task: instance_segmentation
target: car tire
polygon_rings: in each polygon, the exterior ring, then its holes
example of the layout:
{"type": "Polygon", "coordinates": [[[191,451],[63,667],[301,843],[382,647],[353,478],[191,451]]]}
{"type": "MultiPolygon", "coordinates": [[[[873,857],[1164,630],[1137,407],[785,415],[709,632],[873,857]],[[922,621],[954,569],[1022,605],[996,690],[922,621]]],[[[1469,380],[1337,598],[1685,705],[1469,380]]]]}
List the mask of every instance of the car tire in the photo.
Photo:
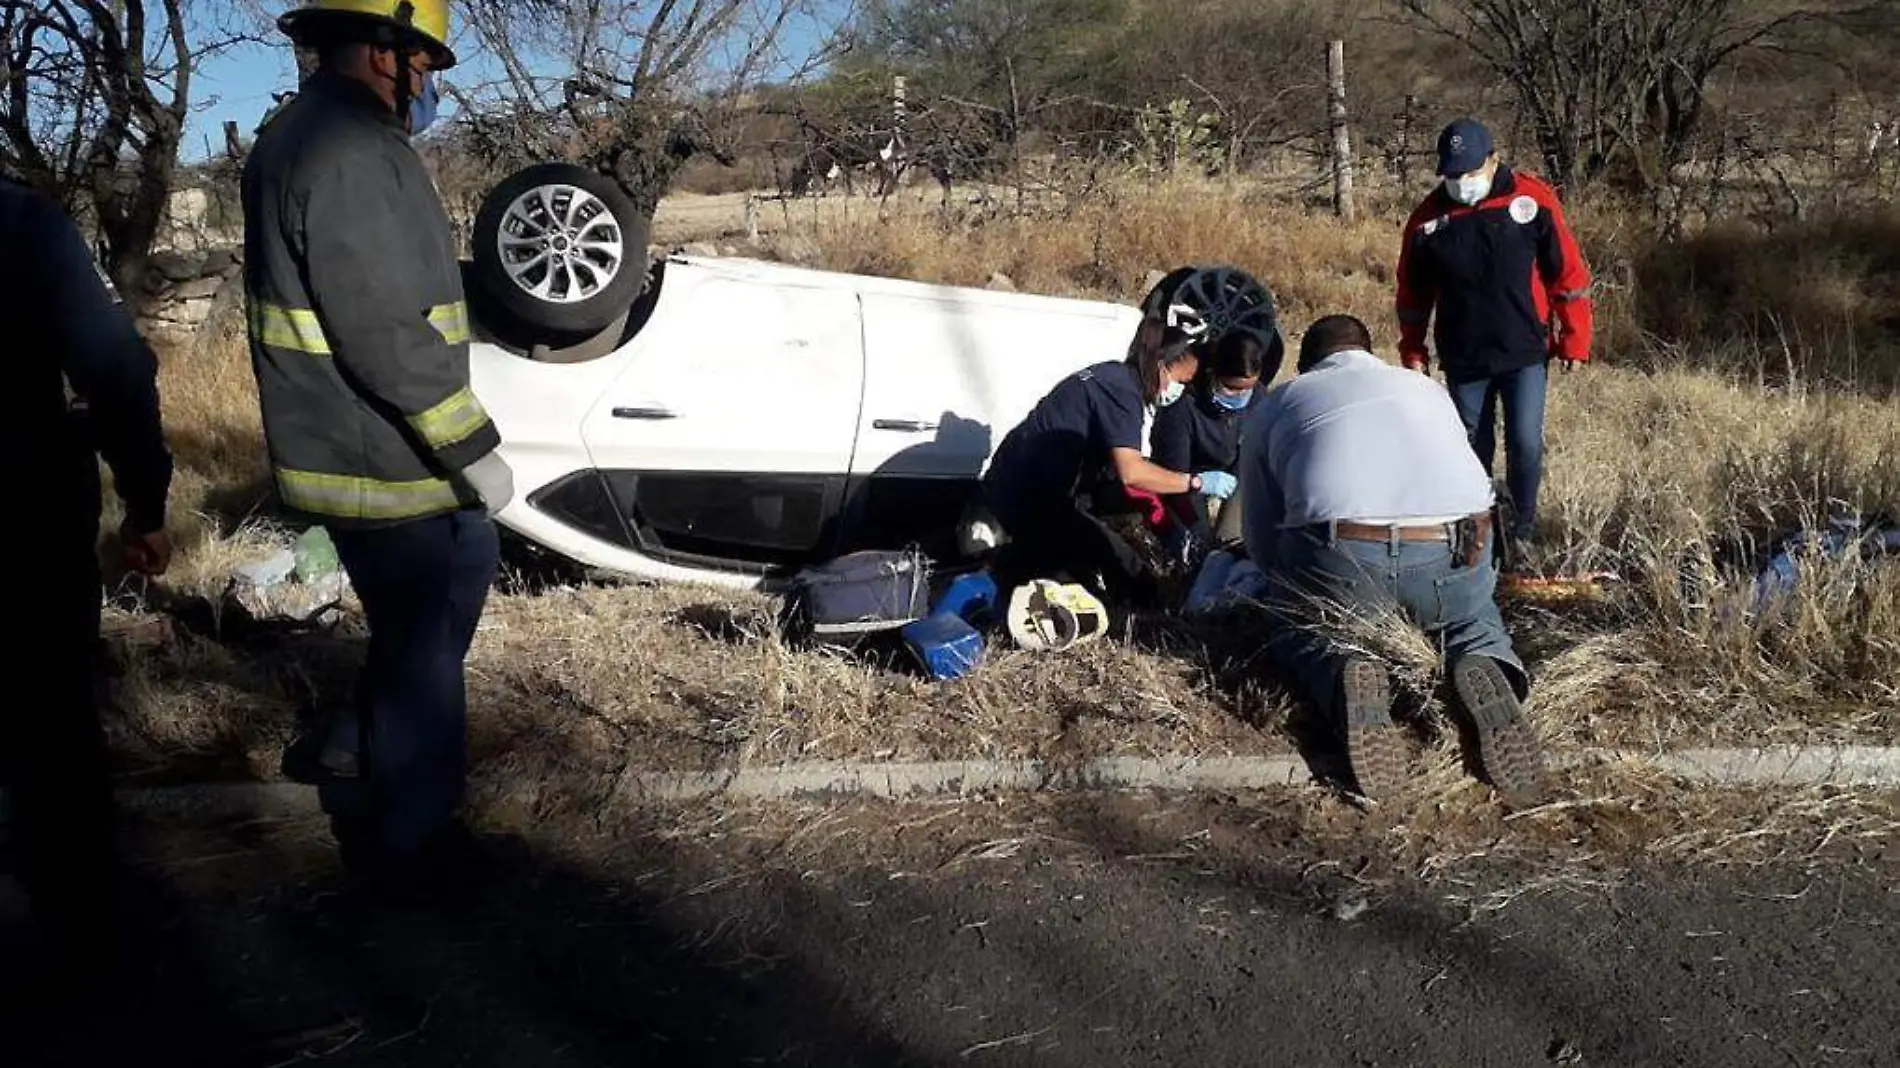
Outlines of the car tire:
{"type": "Polygon", "coordinates": [[[575,164],[549,163],[526,168],[503,181],[486,198],[476,219],[472,237],[473,273],[484,294],[507,317],[557,343],[597,334],[623,315],[641,290],[647,273],[650,222],[611,179],[575,164]]]}

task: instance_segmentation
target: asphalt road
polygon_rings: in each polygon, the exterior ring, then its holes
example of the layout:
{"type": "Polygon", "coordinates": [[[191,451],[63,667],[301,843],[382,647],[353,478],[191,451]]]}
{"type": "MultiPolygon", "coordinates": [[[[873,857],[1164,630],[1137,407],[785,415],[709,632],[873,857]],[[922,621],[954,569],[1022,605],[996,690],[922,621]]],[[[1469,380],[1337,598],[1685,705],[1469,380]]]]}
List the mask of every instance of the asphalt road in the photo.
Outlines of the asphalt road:
{"type": "Polygon", "coordinates": [[[1586,846],[1560,855],[1510,855],[1493,842],[1423,866],[1369,831],[1361,849],[1304,839],[1294,823],[1261,817],[1273,798],[1174,801],[1118,796],[1038,804],[740,810],[589,837],[542,827],[491,850],[460,893],[423,909],[364,909],[338,887],[328,849],[309,824],[270,822],[140,828],[147,911],[164,918],[157,961],[112,997],[63,1019],[16,996],[0,1014],[0,1062],[9,1065],[747,1065],[1355,1065],[1893,1065],[1900,1052],[1900,865],[1878,842],[1765,865],[1592,862],[1586,846]]]}

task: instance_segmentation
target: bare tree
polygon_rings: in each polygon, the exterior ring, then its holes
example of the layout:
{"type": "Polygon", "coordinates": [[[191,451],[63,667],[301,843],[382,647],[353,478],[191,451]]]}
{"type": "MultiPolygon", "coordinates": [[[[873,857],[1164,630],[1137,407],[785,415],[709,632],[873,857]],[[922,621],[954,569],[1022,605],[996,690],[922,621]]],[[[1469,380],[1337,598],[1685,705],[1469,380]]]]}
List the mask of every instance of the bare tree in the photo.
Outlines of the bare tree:
{"type": "Polygon", "coordinates": [[[45,190],[94,223],[103,248],[104,267],[122,293],[137,299],[150,254],[162,226],[193,97],[193,67],[201,58],[244,39],[244,35],[214,29],[184,0],[0,0],[0,166],[17,178],[45,190]]]}
{"type": "Polygon", "coordinates": [[[1340,16],[1338,6],[1309,0],[1207,0],[1187,19],[1164,4],[1140,10],[1109,55],[1104,95],[1136,104],[1161,103],[1182,95],[1209,105],[1218,117],[1225,166],[1239,170],[1277,148],[1304,143],[1318,144],[1327,136],[1323,72],[1310,58],[1322,54],[1328,40],[1350,33],[1351,21],[1340,16]]]}
{"type": "Polygon", "coordinates": [[[1551,178],[1566,185],[1610,175],[1643,192],[1656,194],[1672,184],[1675,168],[1685,160],[1707,110],[1715,76],[1748,51],[1786,48],[1785,36],[1805,22],[1846,16],[1869,5],[1836,0],[1535,0],[1395,0],[1401,9],[1421,24],[1470,50],[1513,88],[1551,178]]]}
{"type": "Polygon", "coordinates": [[[795,79],[819,66],[834,36],[827,16],[837,5],[808,0],[475,0],[465,7],[472,31],[500,68],[502,78],[490,85],[454,85],[451,90],[468,114],[476,150],[500,164],[568,158],[615,178],[642,211],[651,213],[682,163],[701,152],[728,162],[747,95],[764,83],[795,79]]]}

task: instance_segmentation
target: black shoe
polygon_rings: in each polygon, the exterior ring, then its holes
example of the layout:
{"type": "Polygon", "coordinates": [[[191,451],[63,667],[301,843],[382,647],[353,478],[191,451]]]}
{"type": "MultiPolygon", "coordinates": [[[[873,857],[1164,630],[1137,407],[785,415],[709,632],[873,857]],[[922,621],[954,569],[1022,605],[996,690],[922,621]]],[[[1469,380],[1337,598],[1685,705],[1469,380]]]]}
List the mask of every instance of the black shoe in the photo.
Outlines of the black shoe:
{"type": "Polygon", "coordinates": [[[1383,667],[1369,660],[1355,659],[1347,662],[1341,676],[1347,754],[1356,787],[1362,796],[1375,800],[1389,796],[1398,790],[1404,779],[1405,755],[1399,730],[1390,717],[1391,696],[1389,674],[1383,667]]]}
{"type": "Polygon", "coordinates": [[[1508,806],[1519,810],[1539,804],[1544,791],[1542,750],[1535,733],[1526,720],[1517,694],[1501,663],[1489,657],[1476,655],[1463,658],[1453,669],[1454,686],[1460,700],[1473,719],[1476,733],[1479,766],[1508,806]]]}

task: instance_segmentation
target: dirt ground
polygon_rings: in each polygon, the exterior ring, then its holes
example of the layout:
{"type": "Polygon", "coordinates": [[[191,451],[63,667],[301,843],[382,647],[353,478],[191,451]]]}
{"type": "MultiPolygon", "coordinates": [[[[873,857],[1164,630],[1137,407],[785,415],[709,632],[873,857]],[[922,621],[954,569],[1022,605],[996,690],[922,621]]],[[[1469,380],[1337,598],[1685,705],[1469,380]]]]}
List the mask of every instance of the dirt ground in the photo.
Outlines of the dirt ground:
{"type": "Polygon", "coordinates": [[[1900,870],[1890,845],[1842,838],[1768,862],[1693,865],[1604,852],[1600,841],[1536,851],[1513,848],[1508,826],[1422,864],[1386,848],[1394,830],[1374,822],[1317,834],[1290,794],[1169,801],[1135,794],[941,805],[711,809],[663,814],[589,836],[544,827],[494,842],[483,874],[452,899],[398,913],[363,910],[340,886],[320,825],[281,817],[137,826],[148,908],[164,917],[155,964],[103,1007],[62,1022],[43,1014],[0,1021],[7,1065],[185,1064],[209,1066],[368,1065],[1121,1065],[1870,1065],[1889,1063],[1900,1019],[1891,994],[1900,870]]]}

